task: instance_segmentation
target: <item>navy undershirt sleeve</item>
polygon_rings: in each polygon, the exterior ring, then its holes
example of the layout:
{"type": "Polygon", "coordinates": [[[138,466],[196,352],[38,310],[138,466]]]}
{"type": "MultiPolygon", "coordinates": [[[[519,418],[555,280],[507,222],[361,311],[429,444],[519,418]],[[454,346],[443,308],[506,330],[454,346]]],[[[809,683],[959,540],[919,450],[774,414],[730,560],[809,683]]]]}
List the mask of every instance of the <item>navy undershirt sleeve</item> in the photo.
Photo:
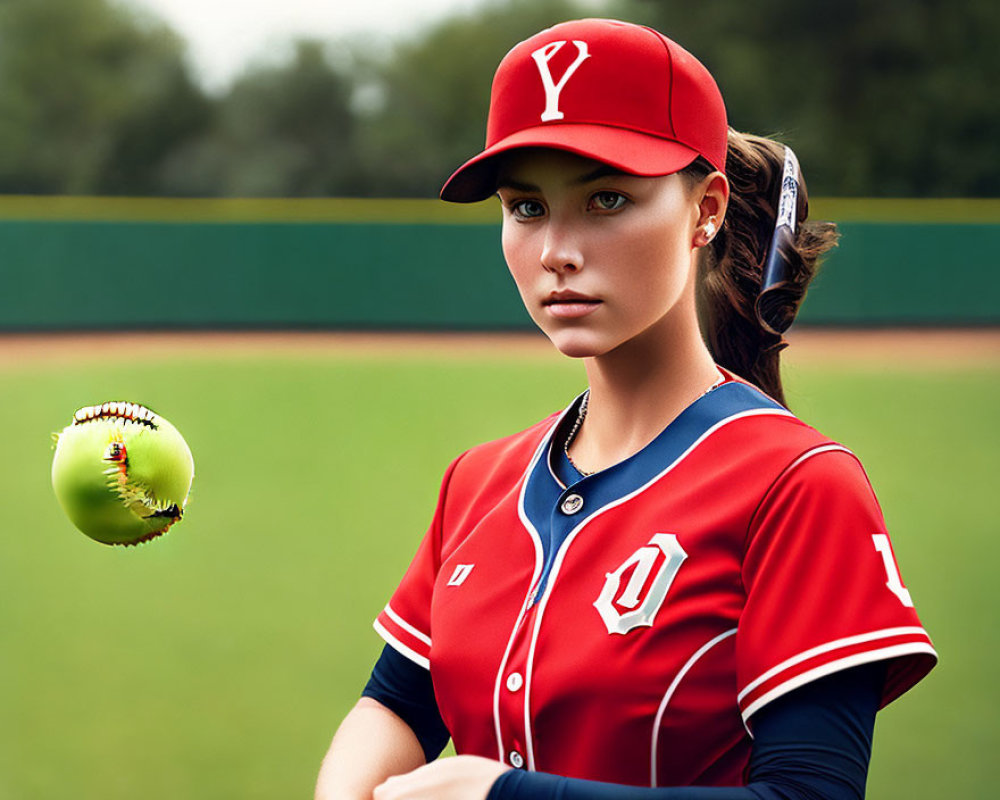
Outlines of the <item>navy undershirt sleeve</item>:
{"type": "MultiPolygon", "coordinates": [[[[546,773],[509,770],[495,782],[486,800],[859,800],[864,797],[874,722],[885,674],[884,664],[878,663],[852,668],[812,682],[768,704],[751,718],[754,735],[746,787],[697,787],[643,788],[560,777],[546,773]]],[[[411,727],[421,744],[428,762],[439,756],[450,737],[438,711],[429,672],[386,645],[363,693],[387,706],[411,727]]]]}
{"type": "Polygon", "coordinates": [[[361,695],[377,700],[396,714],[413,730],[423,749],[426,761],[430,762],[438,757],[451,737],[439,713],[429,671],[406,658],[386,644],[361,695]]]}
{"type": "Polygon", "coordinates": [[[704,787],[642,788],[559,777],[544,773],[509,770],[495,782],[486,800],[859,800],[864,797],[875,715],[879,706],[885,671],[882,663],[852,668],[812,682],[772,702],[752,716],[754,738],[748,772],[748,785],[741,787],[704,787]]]}

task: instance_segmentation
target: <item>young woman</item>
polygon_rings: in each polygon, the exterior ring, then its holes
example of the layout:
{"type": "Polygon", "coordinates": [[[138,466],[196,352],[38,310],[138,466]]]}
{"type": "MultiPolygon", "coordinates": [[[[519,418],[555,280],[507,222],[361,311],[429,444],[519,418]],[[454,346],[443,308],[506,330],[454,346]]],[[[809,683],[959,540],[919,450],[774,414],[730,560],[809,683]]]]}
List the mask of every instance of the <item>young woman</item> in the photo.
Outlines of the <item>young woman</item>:
{"type": "Polygon", "coordinates": [[[559,24],[517,45],[502,61],[494,80],[486,149],[454,173],[441,192],[446,201],[472,202],[498,194],[503,206],[503,251],[526,308],[559,351],[586,364],[588,387],[567,409],[519,434],[474,448],[455,460],[445,475],[434,520],[401,584],[374,625],[387,643],[363,696],[339,728],[321,770],[317,798],[492,798],[731,800],[863,797],[875,712],[926,675],[937,658],[899,576],[876,499],[854,454],[802,423],[783,406],[777,354],[819,257],[835,240],[833,226],[804,224],[807,204],[795,157],[775,142],[729,131],[721,95],[706,69],[678,45],[651,29],[606,19],[559,24]],[[459,755],[434,761],[450,736],[459,755]]]}

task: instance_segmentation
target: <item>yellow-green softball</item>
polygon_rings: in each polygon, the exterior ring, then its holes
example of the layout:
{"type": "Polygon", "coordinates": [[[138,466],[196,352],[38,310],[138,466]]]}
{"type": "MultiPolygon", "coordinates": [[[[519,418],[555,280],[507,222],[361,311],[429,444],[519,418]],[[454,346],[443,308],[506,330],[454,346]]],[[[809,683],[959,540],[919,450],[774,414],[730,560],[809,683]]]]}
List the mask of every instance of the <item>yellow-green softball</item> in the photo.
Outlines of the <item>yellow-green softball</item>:
{"type": "Polygon", "coordinates": [[[87,536],[105,544],[130,545],[155,539],[181,518],[189,495],[194,472],[193,456],[185,440],[172,424],[146,407],[132,402],[109,402],[79,409],[70,424],[58,435],[52,467],[52,483],[57,499],[72,523],[87,536]]]}

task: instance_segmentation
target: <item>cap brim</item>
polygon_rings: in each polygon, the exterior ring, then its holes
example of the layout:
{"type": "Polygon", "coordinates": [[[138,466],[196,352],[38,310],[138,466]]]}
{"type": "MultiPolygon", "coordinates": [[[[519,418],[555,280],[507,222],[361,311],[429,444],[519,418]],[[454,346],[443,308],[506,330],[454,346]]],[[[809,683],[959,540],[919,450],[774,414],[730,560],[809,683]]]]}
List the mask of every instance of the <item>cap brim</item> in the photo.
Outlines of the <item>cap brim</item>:
{"type": "Polygon", "coordinates": [[[656,176],[672,174],[692,163],[698,155],[697,151],[677,141],[629,130],[601,125],[576,123],[563,125],[552,124],[519,131],[501,140],[469,160],[453,173],[441,189],[440,197],[446,201],[464,203],[481,201],[494,194],[497,188],[497,172],[502,155],[513,150],[532,147],[547,147],[566,151],[602,162],[627,173],[645,176],[656,176]]]}

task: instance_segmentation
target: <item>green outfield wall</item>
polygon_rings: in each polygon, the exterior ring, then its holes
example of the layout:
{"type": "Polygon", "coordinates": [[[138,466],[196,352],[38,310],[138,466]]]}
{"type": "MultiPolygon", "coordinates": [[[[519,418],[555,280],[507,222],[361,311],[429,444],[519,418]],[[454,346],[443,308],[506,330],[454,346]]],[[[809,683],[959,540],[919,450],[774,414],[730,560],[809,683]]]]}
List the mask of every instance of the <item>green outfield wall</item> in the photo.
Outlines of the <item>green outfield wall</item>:
{"type": "MultiPolygon", "coordinates": [[[[499,245],[499,210],[493,202],[464,207],[424,200],[180,200],[120,198],[0,197],[0,331],[158,328],[284,328],[505,330],[531,327],[502,261],[499,245]]],[[[828,259],[800,314],[802,325],[997,325],[1000,317],[1000,200],[816,200],[812,203],[814,217],[838,221],[843,234],[840,246],[828,259]]]]}

